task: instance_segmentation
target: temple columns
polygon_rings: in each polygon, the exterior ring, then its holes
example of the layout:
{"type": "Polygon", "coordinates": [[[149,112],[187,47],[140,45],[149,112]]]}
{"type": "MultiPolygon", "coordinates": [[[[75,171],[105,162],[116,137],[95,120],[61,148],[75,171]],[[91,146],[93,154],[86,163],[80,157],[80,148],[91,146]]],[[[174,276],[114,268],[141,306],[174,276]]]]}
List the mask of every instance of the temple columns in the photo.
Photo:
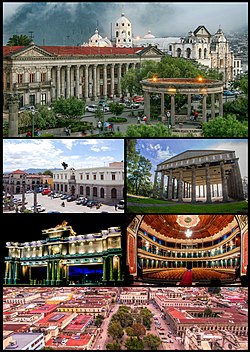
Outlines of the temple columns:
{"type": "Polygon", "coordinates": [[[207,194],[206,201],[207,203],[211,203],[212,202],[211,195],[211,179],[209,167],[209,163],[205,164],[206,170],[206,186],[207,194]]]}
{"type": "Polygon", "coordinates": [[[194,165],[192,165],[192,192],[191,203],[196,203],[196,166],[194,165]]]}
{"type": "Polygon", "coordinates": [[[170,173],[168,177],[168,195],[167,199],[170,200],[172,200],[173,186],[173,171],[171,168],[169,171],[170,173]]]}
{"type": "Polygon", "coordinates": [[[221,178],[222,182],[222,187],[223,201],[226,202],[228,201],[228,192],[227,181],[225,172],[224,163],[222,160],[220,163],[221,178]]]}

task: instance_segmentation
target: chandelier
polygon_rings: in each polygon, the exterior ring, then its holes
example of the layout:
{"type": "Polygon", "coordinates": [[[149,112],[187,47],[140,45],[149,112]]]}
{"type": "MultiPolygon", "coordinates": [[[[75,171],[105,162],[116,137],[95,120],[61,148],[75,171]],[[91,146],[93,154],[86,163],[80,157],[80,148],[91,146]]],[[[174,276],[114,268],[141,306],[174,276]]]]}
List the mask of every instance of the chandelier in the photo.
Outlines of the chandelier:
{"type": "Polygon", "coordinates": [[[193,232],[194,231],[192,231],[189,229],[185,231],[186,237],[189,238],[190,238],[193,232]]]}

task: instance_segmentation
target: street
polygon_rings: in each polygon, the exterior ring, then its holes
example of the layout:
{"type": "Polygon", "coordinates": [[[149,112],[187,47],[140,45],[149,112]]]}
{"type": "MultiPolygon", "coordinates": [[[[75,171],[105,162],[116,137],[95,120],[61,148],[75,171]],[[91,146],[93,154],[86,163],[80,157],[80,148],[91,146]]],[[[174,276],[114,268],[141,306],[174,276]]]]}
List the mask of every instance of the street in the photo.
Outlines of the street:
{"type": "MultiPolygon", "coordinates": [[[[98,209],[95,207],[90,208],[90,207],[80,205],[76,205],[75,201],[70,202],[64,201],[65,207],[61,207],[62,201],[60,198],[52,198],[49,196],[38,193],[37,196],[37,204],[39,204],[46,209],[45,211],[40,213],[47,213],[50,211],[64,213],[100,213],[104,212],[113,213],[124,213],[124,209],[118,209],[116,211],[114,205],[108,205],[102,204],[100,208],[98,209]]],[[[31,207],[34,203],[34,193],[25,193],[25,202],[28,202],[25,205],[26,208],[31,207]]],[[[22,195],[18,194],[13,196],[22,201],[22,195]]],[[[17,211],[13,210],[14,211],[4,211],[7,213],[14,213],[17,211]]],[[[19,210],[21,207],[19,205],[19,210]]]]}

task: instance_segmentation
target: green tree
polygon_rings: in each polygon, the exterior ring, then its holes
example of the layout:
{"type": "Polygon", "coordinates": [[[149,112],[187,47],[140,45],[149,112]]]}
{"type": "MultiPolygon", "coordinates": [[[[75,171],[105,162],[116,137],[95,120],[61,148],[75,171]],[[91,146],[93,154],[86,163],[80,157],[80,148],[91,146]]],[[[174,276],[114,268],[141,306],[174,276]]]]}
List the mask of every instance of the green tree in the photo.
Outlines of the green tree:
{"type": "Polygon", "coordinates": [[[136,137],[140,138],[153,137],[167,137],[172,136],[172,134],[170,130],[164,125],[159,123],[160,124],[152,125],[130,125],[127,129],[125,136],[126,137],[136,137]]]}
{"type": "Polygon", "coordinates": [[[123,336],[124,332],[122,327],[120,323],[121,322],[117,322],[115,323],[111,323],[108,328],[108,332],[112,337],[114,340],[118,340],[119,339],[123,336]]]}
{"type": "Polygon", "coordinates": [[[151,325],[151,319],[153,316],[153,315],[149,309],[147,308],[143,308],[140,310],[139,317],[143,319],[142,320],[144,325],[147,329],[150,329],[151,325]]]}
{"type": "Polygon", "coordinates": [[[26,35],[20,34],[22,35],[14,35],[11,37],[9,39],[6,45],[9,46],[27,46],[31,44],[32,40],[31,38],[26,35]]]}
{"type": "Polygon", "coordinates": [[[143,341],[136,338],[129,337],[131,338],[126,339],[125,346],[128,350],[144,350],[144,345],[143,341]]]}
{"type": "Polygon", "coordinates": [[[128,171],[128,188],[131,189],[132,193],[138,195],[144,195],[142,188],[145,183],[148,184],[150,183],[151,172],[150,171],[152,167],[152,165],[149,159],[147,159],[143,156],[139,155],[138,162],[137,164],[133,163],[129,164],[128,171]]]}
{"type": "Polygon", "coordinates": [[[229,137],[227,138],[240,137],[248,137],[248,121],[240,122],[233,116],[230,115],[226,117],[218,117],[209,121],[210,122],[203,123],[202,128],[203,136],[206,137],[219,137],[224,138],[229,137]]]}
{"type": "Polygon", "coordinates": [[[53,177],[53,172],[50,170],[46,170],[41,174],[46,175],[48,175],[52,177],[53,177]]]}
{"type": "Polygon", "coordinates": [[[157,350],[157,349],[161,344],[161,339],[157,336],[153,334],[147,334],[143,339],[144,344],[151,350],[157,350]]]}
{"type": "Polygon", "coordinates": [[[110,343],[106,345],[106,349],[109,350],[118,351],[116,350],[121,350],[121,344],[117,342],[113,342],[115,343],[110,343]]]}
{"type": "Polygon", "coordinates": [[[28,111],[25,111],[21,112],[18,116],[18,128],[23,128],[26,132],[26,129],[32,125],[32,119],[31,115],[28,111]]]}
{"type": "Polygon", "coordinates": [[[83,115],[85,111],[85,101],[83,100],[78,99],[75,97],[71,97],[67,99],[61,97],[56,100],[56,101],[52,103],[53,108],[55,113],[58,113],[70,118],[75,118],[83,115]]]}
{"type": "Polygon", "coordinates": [[[113,102],[115,103],[110,103],[109,106],[110,112],[113,114],[117,117],[121,115],[124,110],[124,106],[119,104],[118,102],[113,102]]]}
{"type": "Polygon", "coordinates": [[[102,323],[103,319],[97,318],[96,318],[95,322],[95,326],[100,327],[102,323]]]}
{"type": "Polygon", "coordinates": [[[124,310],[121,310],[112,316],[111,322],[118,323],[120,324],[122,328],[125,328],[129,326],[132,326],[133,322],[133,319],[130,313],[124,310]]]}
{"type": "MultiPolygon", "coordinates": [[[[40,129],[45,129],[52,128],[56,126],[57,120],[54,111],[50,110],[45,106],[40,106],[34,116],[34,127],[40,129]]],[[[30,113],[32,119],[32,114],[30,111],[30,113]]]]}
{"type": "Polygon", "coordinates": [[[131,328],[133,332],[133,335],[131,336],[135,336],[139,339],[142,336],[146,335],[146,330],[143,324],[138,323],[134,323],[131,328]]]}

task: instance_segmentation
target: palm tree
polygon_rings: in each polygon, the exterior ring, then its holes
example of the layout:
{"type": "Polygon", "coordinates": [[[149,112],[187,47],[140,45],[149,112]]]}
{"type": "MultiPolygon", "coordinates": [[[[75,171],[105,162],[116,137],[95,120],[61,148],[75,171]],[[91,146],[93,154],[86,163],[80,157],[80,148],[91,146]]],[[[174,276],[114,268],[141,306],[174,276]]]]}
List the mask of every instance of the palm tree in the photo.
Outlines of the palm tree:
{"type": "Polygon", "coordinates": [[[9,39],[7,43],[7,46],[27,46],[32,43],[32,39],[26,35],[22,35],[22,34],[20,35],[14,35],[10,38],[9,39]]]}

